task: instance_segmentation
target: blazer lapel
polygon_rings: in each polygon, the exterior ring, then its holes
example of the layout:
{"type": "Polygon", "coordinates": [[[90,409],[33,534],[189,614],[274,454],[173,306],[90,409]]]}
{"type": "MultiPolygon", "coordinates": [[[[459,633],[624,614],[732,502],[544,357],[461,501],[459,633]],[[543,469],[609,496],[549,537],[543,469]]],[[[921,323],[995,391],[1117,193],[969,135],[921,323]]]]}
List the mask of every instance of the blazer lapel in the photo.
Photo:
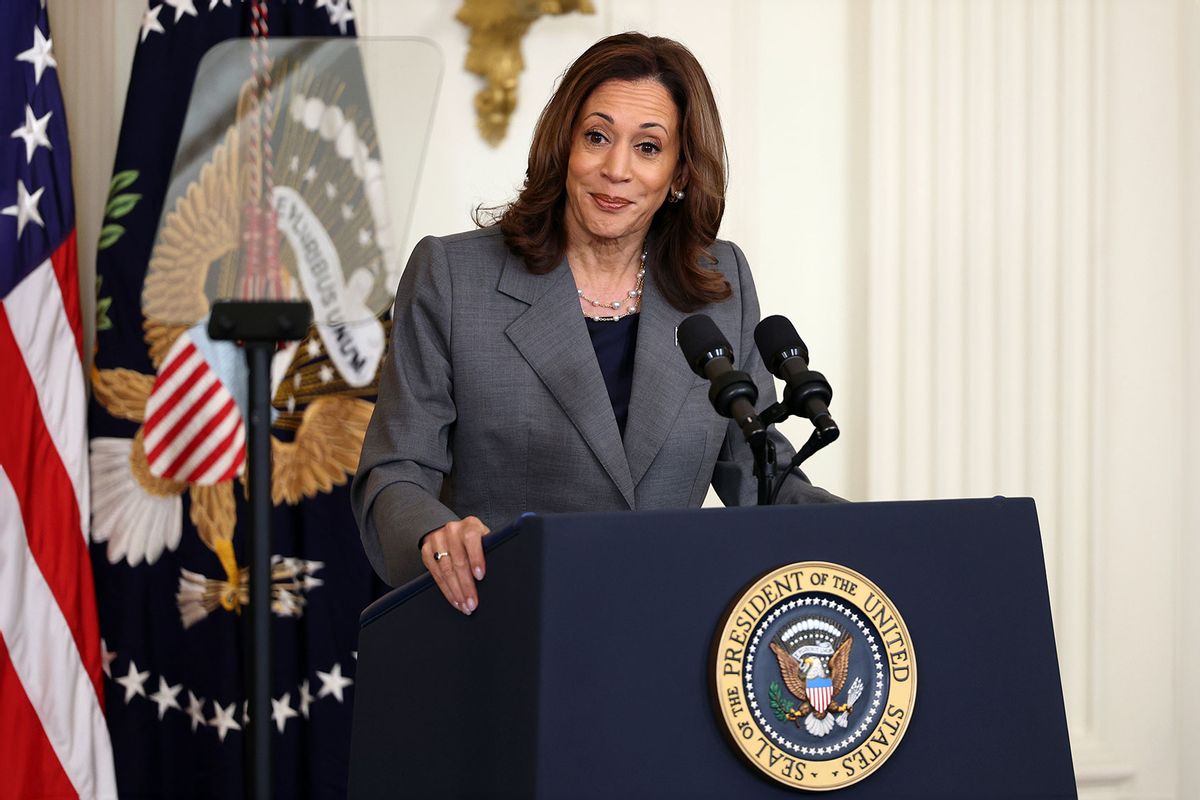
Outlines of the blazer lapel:
{"type": "Polygon", "coordinates": [[[553,272],[543,275],[530,274],[517,257],[509,253],[498,287],[500,291],[531,306],[505,329],[507,336],[545,385],[587,443],[631,508],[634,504],[633,482],[606,388],[583,317],[579,310],[576,288],[565,259],[553,272]]]}
{"type": "Polygon", "coordinates": [[[668,304],[658,289],[651,270],[647,270],[635,355],[635,368],[624,442],[631,477],[635,486],[640,481],[664,443],[697,377],[690,369],[676,343],[676,328],[686,315],[668,304]]]}

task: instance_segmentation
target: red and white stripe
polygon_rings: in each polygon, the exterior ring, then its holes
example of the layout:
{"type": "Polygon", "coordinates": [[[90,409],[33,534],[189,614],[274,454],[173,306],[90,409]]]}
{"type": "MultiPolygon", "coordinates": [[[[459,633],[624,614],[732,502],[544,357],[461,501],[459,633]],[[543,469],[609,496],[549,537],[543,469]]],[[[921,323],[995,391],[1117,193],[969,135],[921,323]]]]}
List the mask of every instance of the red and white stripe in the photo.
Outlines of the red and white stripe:
{"type": "Polygon", "coordinates": [[[20,797],[116,797],[111,745],[103,714],[100,637],[86,534],[89,514],[85,401],[74,233],[59,249],[7,295],[0,306],[0,370],[5,382],[6,421],[0,428],[0,710],[0,774],[5,795],[20,797]]]}
{"type": "Polygon", "coordinates": [[[245,428],[236,401],[211,368],[188,334],[184,332],[174,344],[161,365],[145,409],[143,444],[151,473],[162,478],[205,485],[231,479],[240,473],[245,462],[245,428]]]}

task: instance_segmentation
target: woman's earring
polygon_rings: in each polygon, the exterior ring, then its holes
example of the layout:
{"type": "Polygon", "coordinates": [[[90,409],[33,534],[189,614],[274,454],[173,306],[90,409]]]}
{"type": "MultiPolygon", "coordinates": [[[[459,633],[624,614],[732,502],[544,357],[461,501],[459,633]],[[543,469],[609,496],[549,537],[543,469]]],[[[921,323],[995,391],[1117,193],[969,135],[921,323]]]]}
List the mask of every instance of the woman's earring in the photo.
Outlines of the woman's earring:
{"type": "Polygon", "coordinates": [[[678,202],[685,197],[685,193],[682,189],[677,191],[674,191],[669,194],[667,200],[673,203],[678,202]]]}

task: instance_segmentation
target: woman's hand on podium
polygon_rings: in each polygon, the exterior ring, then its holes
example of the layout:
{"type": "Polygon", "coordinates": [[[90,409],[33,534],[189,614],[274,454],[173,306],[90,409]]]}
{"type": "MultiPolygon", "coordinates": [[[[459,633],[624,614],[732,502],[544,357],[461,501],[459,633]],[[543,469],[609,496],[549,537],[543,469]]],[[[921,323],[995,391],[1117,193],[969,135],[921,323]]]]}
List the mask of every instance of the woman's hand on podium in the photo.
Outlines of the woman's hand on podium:
{"type": "Polygon", "coordinates": [[[478,607],[478,594],[474,583],[484,578],[486,568],[481,539],[491,531],[478,517],[470,516],[458,521],[452,521],[426,535],[421,548],[422,560],[445,597],[455,608],[468,616],[478,607]]]}

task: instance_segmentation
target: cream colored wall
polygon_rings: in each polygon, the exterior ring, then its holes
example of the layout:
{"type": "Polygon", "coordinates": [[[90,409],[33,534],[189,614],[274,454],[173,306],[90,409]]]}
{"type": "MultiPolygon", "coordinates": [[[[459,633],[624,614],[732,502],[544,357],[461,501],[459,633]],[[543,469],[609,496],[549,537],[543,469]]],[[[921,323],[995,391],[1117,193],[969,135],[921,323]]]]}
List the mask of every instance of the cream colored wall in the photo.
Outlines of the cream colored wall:
{"type": "Polygon", "coordinates": [[[1175,658],[1178,680],[1185,683],[1174,718],[1174,730],[1182,760],[1178,797],[1200,798],[1200,760],[1194,757],[1200,750],[1200,731],[1192,722],[1200,717],[1200,694],[1195,688],[1196,665],[1200,663],[1200,625],[1185,615],[1195,604],[1194,582],[1200,562],[1200,494],[1194,488],[1200,481],[1200,417],[1195,413],[1196,399],[1200,397],[1200,316],[1196,312],[1200,307],[1200,134],[1200,0],[1182,4],[1178,35],[1182,59],[1181,110],[1184,122],[1182,130],[1183,158],[1182,182],[1183,186],[1183,289],[1179,295],[1180,312],[1185,320],[1185,342],[1180,370],[1182,377],[1183,408],[1182,432],[1183,452],[1178,467],[1184,485],[1184,500],[1178,532],[1180,546],[1174,574],[1176,609],[1185,622],[1174,628],[1179,645],[1175,658]]]}
{"type": "MultiPolygon", "coordinates": [[[[472,206],[508,199],[523,176],[526,146],[538,111],[567,62],[601,35],[630,28],[672,36],[690,45],[709,71],[726,123],[733,178],[723,235],[741,242],[754,267],[764,312],[789,314],[832,383],[843,440],[810,462],[817,481],[855,500],[1029,494],[1038,499],[1079,785],[1084,797],[1185,798],[1200,796],[1197,664],[1200,630],[1187,611],[1200,554],[1194,531],[1200,529],[1200,429],[1189,398],[1200,396],[1200,236],[1193,231],[1200,200],[1200,2],[1182,0],[596,0],[598,14],[539,20],[526,39],[522,99],[505,142],[493,150],[476,137],[470,100],[479,82],[461,68],[467,39],[450,0],[357,0],[360,29],[365,35],[424,35],[440,45],[447,67],[410,237],[466,229],[472,206]]],[[[71,122],[81,243],[95,242],[143,0],[50,0],[55,42],[71,122]]],[[[84,296],[91,301],[93,250],[81,245],[84,296]]]]}

